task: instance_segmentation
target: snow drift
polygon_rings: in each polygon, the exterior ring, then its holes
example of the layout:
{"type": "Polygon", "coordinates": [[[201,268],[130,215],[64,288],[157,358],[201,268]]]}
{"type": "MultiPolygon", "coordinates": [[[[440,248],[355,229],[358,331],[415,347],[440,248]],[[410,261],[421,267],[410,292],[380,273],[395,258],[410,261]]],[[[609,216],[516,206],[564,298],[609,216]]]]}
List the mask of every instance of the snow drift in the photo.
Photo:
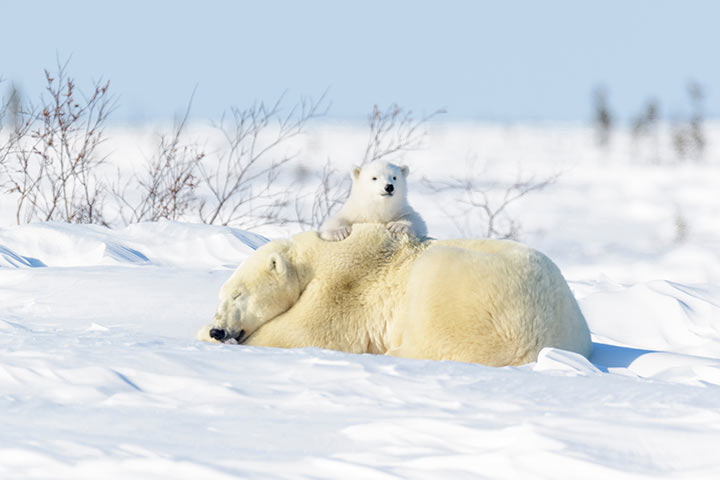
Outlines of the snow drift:
{"type": "Polygon", "coordinates": [[[718,329],[720,289],[657,281],[624,286],[607,282],[571,282],[594,335],[595,351],[590,362],[572,353],[547,348],[536,363],[516,368],[494,368],[463,363],[418,361],[308,349],[284,350],[205,344],[192,340],[192,333],[212,316],[219,286],[263,238],[230,228],[161,222],[113,230],[96,227],[44,224],[0,229],[0,251],[5,262],[0,270],[0,414],[4,428],[0,434],[0,477],[9,478],[124,478],[135,476],[166,478],[438,478],[448,476],[507,478],[573,478],[580,472],[586,478],[647,478],[677,474],[706,478],[720,473],[720,464],[714,455],[720,432],[720,340],[718,329]]]}

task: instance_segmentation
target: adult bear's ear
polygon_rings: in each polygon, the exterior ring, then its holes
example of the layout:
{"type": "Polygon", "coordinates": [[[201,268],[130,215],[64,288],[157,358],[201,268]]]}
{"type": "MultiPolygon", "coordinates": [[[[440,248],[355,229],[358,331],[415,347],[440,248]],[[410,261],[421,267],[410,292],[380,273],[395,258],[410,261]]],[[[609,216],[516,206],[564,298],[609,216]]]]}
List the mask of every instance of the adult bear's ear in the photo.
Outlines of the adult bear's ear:
{"type": "Polygon", "coordinates": [[[288,267],[286,261],[279,253],[274,253],[269,256],[268,261],[268,268],[273,271],[280,275],[284,275],[287,271],[288,267]]]}
{"type": "Polygon", "coordinates": [[[357,179],[359,176],[361,171],[361,167],[355,166],[352,170],[352,176],[353,180],[357,180],[357,179]]]}
{"type": "Polygon", "coordinates": [[[400,167],[402,173],[404,177],[407,177],[409,174],[409,167],[405,165],[404,165],[400,167]]]}

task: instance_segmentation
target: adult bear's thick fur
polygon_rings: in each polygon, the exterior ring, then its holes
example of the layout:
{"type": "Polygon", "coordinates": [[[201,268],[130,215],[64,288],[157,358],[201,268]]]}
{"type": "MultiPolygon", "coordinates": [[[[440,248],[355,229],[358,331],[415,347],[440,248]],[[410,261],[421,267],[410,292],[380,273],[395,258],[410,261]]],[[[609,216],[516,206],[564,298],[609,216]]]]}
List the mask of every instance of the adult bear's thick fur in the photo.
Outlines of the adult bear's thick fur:
{"type": "Polygon", "coordinates": [[[315,232],[305,232],[283,241],[272,241],[260,248],[238,268],[221,289],[219,306],[213,324],[203,328],[197,335],[204,340],[236,340],[247,345],[290,348],[311,346],[356,353],[377,353],[403,357],[474,362],[495,366],[524,364],[535,360],[543,347],[561,348],[588,356],[592,353],[589,329],[567,284],[559,270],[546,256],[520,243],[495,240],[417,240],[411,236],[392,234],[383,225],[357,224],[346,241],[326,242],[315,232]]]}

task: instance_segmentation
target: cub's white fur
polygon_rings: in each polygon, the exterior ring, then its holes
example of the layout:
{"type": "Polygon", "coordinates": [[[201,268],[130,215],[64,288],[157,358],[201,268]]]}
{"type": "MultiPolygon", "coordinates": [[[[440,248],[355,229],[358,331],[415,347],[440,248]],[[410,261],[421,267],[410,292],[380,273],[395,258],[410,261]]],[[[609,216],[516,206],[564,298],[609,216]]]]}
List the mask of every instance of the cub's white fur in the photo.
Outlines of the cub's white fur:
{"type": "Polygon", "coordinates": [[[410,169],[406,166],[398,166],[382,160],[377,160],[362,167],[355,167],[352,172],[352,188],[349,198],[338,213],[324,222],[320,230],[320,235],[324,240],[341,241],[350,235],[353,223],[384,223],[391,232],[412,234],[420,238],[427,236],[427,229],[422,217],[407,203],[407,176],[410,169]]]}

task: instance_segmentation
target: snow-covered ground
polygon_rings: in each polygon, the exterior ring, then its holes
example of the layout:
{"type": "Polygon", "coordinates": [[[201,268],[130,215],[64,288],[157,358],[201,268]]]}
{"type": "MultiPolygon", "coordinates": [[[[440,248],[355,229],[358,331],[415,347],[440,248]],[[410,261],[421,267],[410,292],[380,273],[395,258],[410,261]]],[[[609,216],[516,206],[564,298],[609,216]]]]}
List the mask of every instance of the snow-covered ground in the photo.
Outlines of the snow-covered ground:
{"type": "MultiPolygon", "coordinates": [[[[548,254],[561,267],[590,325],[596,348],[590,361],[559,350],[545,350],[537,363],[519,367],[494,368],[471,364],[409,360],[308,349],[280,350],[200,343],[192,338],[196,330],[211,319],[221,282],[267,237],[288,236],[299,229],[292,226],[266,228],[254,234],[235,228],[171,222],[145,223],[119,229],[49,223],[12,227],[8,204],[0,202],[3,221],[0,230],[0,478],[325,478],[330,479],[545,478],[549,479],[720,478],[720,284],[720,145],[720,127],[711,128],[705,161],[677,164],[667,148],[640,148],[622,135],[606,150],[595,148],[591,130],[559,126],[533,127],[453,124],[434,127],[424,148],[403,158],[411,167],[411,202],[424,216],[434,237],[458,237],[454,193],[431,194],[419,179],[445,180],[466,174],[466,166],[474,160],[481,181],[500,185],[517,177],[560,175],[555,183],[512,204],[508,213],[522,225],[521,240],[548,254]]],[[[348,127],[319,128],[303,138],[301,161],[318,170],[328,156],[347,169],[363,146],[365,132],[348,127]]],[[[124,132],[116,156],[129,157],[146,136],[124,132]]]]}

